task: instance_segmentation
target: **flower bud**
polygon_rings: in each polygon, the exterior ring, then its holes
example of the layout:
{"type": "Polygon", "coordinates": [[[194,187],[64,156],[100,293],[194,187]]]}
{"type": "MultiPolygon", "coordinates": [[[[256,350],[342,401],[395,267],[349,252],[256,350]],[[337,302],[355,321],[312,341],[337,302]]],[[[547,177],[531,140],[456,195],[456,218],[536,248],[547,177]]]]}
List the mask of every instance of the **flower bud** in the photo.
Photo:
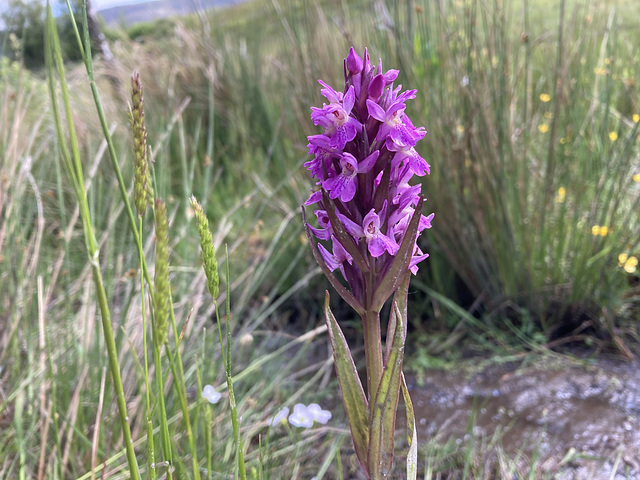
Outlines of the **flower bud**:
{"type": "Polygon", "coordinates": [[[351,75],[356,75],[362,72],[363,68],[363,61],[361,57],[354,51],[353,47],[351,47],[346,59],[346,63],[347,69],[351,75]]]}
{"type": "Polygon", "coordinates": [[[377,74],[373,79],[369,85],[368,90],[368,94],[371,99],[376,100],[381,96],[385,87],[385,79],[383,75],[377,74]]]}

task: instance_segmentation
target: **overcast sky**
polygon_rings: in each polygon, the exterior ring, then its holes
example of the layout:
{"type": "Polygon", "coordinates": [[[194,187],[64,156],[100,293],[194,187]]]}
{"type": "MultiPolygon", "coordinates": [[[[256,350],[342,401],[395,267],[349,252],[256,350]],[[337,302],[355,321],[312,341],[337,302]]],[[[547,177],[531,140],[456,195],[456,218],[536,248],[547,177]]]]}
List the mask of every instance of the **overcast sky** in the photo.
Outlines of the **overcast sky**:
{"type": "MultiPolygon", "coordinates": [[[[94,8],[98,9],[98,10],[111,7],[130,4],[140,3],[147,0],[93,0],[94,8]]],[[[8,0],[0,0],[0,12],[4,11],[8,5],[8,0]]],[[[52,5],[59,3],[64,3],[64,0],[62,2],[59,0],[51,0],[52,5]]],[[[46,0],[27,0],[30,1],[41,1],[41,3],[46,3],[46,0]]]]}
{"type": "Polygon", "coordinates": [[[149,0],[93,0],[94,6],[97,10],[117,6],[131,4],[140,3],[149,0]]]}

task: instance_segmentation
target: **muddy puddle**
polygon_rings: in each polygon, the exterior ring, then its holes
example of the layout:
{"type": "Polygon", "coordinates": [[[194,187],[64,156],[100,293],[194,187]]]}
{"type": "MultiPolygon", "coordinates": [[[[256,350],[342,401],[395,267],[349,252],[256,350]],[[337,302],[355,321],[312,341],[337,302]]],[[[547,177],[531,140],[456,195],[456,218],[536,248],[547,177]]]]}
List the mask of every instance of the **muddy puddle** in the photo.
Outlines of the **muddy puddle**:
{"type": "Polygon", "coordinates": [[[520,458],[525,472],[531,465],[531,458],[536,457],[536,476],[564,479],[640,479],[640,361],[624,362],[617,358],[600,358],[596,360],[575,360],[562,356],[551,356],[528,365],[522,361],[476,368],[465,372],[434,370],[425,372],[420,378],[410,374],[407,379],[413,401],[420,443],[436,438],[443,443],[450,439],[461,445],[473,438],[488,443],[494,440],[510,458],[520,458]]]}

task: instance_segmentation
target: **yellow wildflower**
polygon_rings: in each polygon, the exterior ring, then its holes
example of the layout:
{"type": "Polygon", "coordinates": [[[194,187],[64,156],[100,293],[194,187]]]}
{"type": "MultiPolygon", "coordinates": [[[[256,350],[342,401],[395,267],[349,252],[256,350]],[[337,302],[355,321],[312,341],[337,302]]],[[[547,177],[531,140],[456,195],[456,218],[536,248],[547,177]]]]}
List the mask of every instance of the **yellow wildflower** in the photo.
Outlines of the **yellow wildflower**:
{"type": "Polygon", "coordinates": [[[606,236],[609,232],[609,228],[606,226],[593,225],[591,229],[591,232],[593,236],[602,236],[602,237],[606,236]]]}
{"type": "Polygon", "coordinates": [[[634,181],[638,183],[640,183],[640,173],[638,173],[633,175],[633,181],[634,181]]]}
{"type": "Polygon", "coordinates": [[[617,132],[613,131],[612,130],[609,134],[609,137],[612,142],[614,142],[618,139],[618,135],[617,132]]]}
{"type": "Polygon", "coordinates": [[[463,125],[457,125],[456,129],[459,134],[460,134],[464,133],[464,129],[465,130],[463,125]]]}
{"type": "Polygon", "coordinates": [[[559,187],[558,191],[557,192],[556,197],[555,199],[556,203],[564,203],[566,195],[566,191],[565,187],[559,187]]]}
{"type": "Polygon", "coordinates": [[[634,256],[630,256],[625,262],[623,267],[626,272],[629,273],[633,273],[636,271],[638,263],[638,258],[634,256]]]}
{"type": "Polygon", "coordinates": [[[625,253],[621,253],[618,257],[618,265],[624,269],[628,273],[633,273],[636,271],[638,263],[638,258],[634,256],[630,256],[625,253]]]}
{"type": "Polygon", "coordinates": [[[549,130],[549,125],[545,123],[538,125],[538,130],[542,133],[547,133],[549,130]]]}
{"type": "Polygon", "coordinates": [[[540,100],[544,103],[546,103],[550,101],[551,99],[550,95],[546,93],[542,93],[540,96],[540,100]]]}
{"type": "Polygon", "coordinates": [[[634,122],[635,123],[639,123],[640,121],[640,115],[638,114],[633,114],[632,118],[634,122]]]}

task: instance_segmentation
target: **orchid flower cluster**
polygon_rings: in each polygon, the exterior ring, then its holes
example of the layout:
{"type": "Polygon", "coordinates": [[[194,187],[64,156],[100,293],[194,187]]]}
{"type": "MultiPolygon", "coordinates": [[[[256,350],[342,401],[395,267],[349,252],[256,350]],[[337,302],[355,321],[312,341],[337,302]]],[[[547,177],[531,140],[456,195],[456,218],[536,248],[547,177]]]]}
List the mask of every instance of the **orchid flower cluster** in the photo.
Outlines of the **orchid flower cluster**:
{"type": "Polygon", "coordinates": [[[384,72],[381,60],[375,68],[371,63],[366,50],[362,59],[352,47],[345,61],[345,91],[336,91],[320,79],[321,94],[329,101],[319,108],[312,107],[311,117],[314,124],[323,128],[323,133],[307,137],[309,152],[314,158],[304,164],[321,188],[313,193],[303,205],[319,207],[314,211],[319,227],[307,226],[316,239],[330,243],[330,250],[319,242],[318,249],[324,262],[331,272],[338,269],[350,287],[352,293],[359,306],[367,308],[373,292],[369,291],[365,276],[370,272],[379,280],[388,272],[399,252],[409,257],[408,268],[414,275],[418,270],[418,264],[428,257],[417,244],[418,233],[431,226],[432,216],[419,215],[417,231],[410,239],[408,253],[400,252],[411,220],[420,204],[420,185],[410,185],[411,178],[430,173],[430,166],[416,151],[415,146],[426,134],[425,129],[414,125],[405,113],[407,101],[416,97],[416,90],[401,91],[401,85],[393,87],[400,71],[392,69],[384,72]]]}
{"type": "Polygon", "coordinates": [[[418,264],[428,257],[417,244],[420,233],[431,226],[433,215],[423,216],[422,209],[424,201],[420,184],[412,185],[412,178],[430,173],[430,166],[416,150],[416,144],[427,135],[424,127],[416,127],[405,113],[407,101],[416,98],[416,90],[402,91],[402,85],[394,86],[399,70],[383,70],[382,61],[373,66],[366,49],[362,58],[351,48],[344,62],[345,89],[338,91],[320,80],[321,93],[327,101],[320,107],[312,107],[311,120],[324,132],[308,137],[308,149],[313,158],[304,164],[319,186],[305,202],[302,210],[305,229],[314,257],[336,291],[362,317],[367,376],[366,396],[346,340],[329,307],[329,294],[325,298],[325,317],[334,354],[335,365],[357,455],[364,470],[371,479],[387,478],[392,466],[395,418],[400,392],[403,391],[410,434],[410,453],[407,458],[407,478],[415,479],[415,427],[411,402],[402,371],[402,366],[407,320],[407,294],[411,274],[417,274],[418,264]],[[380,312],[385,302],[393,295],[383,359],[380,319],[380,312]],[[318,226],[307,223],[305,207],[314,207],[318,226]],[[346,285],[333,274],[339,270],[346,285]]]}

